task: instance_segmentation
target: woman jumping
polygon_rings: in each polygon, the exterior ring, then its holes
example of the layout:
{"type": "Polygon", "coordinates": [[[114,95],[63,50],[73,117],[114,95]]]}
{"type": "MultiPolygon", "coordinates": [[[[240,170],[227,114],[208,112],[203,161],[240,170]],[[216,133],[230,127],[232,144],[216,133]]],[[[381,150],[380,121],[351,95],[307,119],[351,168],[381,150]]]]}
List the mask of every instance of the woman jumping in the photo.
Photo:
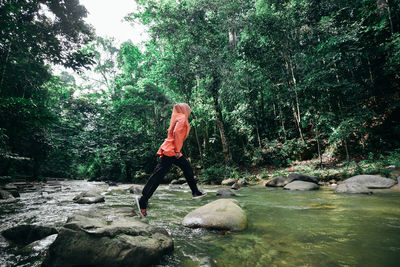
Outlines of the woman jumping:
{"type": "Polygon", "coordinates": [[[181,168],[189,186],[192,192],[193,199],[204,197],[206,194],[199,191],[197,187],[192,168],[186,158],[182,155],[181,150],[183,143],[189,134],[190,128],[188,121],[191,111],[190,107],[185,103],[181,103],[174,106],[170,122],[170,126],[168,129],[168,136],[161,145],[157,153],[161,158],[160,162],[157,165],[144,188],[141,197],[136,196],[136,202],[139,212],[142,216],[146,216],[147,214],[146,210],[148,201],[158,186],[173,164],[174,164],[181,168]]]}

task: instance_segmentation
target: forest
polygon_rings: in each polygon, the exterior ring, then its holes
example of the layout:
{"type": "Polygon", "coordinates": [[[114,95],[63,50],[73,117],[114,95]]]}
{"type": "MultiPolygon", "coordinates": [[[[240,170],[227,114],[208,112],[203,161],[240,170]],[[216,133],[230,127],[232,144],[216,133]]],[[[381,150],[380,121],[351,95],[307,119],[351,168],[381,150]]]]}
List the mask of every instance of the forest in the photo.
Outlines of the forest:
{"type": "Polygon", "coordinates": [[[144,182],[157,162],[156,152],[166,135],[173,104],[187,102],[193,111],[190,119],[191,131],[182,152],[189,158],[200,181],[218,181],[244,171],[289,167],[294,161],[314,160],[316,168],[323,168],[330,164],[363,160],[377,161],[393,154],[400,165],[400,0],[329,1],[325,0],[180,0],[137,0],[137,11],[127,11],[125,21],[146,24],[151,38],[140,46],[128,41],[119,45],[111,38],[96,36],[93,27],[84,21],[88,11],[76,0],[4,0],[0,5],[0,177],[43,179],[51,177],[129,182],[144,182]],[[56,75],[53,66],[61,66],[80,75],[82,82],[66,71],[56,75]],[[83,70],[92,70],[93,77],[85,76],[83,70]]]}

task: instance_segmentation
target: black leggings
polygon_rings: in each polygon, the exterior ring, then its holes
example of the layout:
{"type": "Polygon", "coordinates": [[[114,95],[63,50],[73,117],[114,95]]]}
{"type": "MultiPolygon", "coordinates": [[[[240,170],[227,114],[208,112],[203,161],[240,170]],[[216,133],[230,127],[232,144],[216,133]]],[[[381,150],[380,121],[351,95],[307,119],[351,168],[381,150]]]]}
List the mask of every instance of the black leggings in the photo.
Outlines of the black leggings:
{"type": "Polygon", "coordinates": [[[173,164],[177,165],[183,172],[187,182],[191,190],[193,195],[198,195],[200,193],[197,187],[196,182],[194,178],[194,174],[189,162],[188,162],[186,158],[182,156],[179,159],[175,157],[162,156],[160,161],[157,165],[152,175],[151,175],[142,192],[142,196],[140,199],[140,205],[143,209],[147,207],[147,203],[149,199],[157,188],[173,164]]]}

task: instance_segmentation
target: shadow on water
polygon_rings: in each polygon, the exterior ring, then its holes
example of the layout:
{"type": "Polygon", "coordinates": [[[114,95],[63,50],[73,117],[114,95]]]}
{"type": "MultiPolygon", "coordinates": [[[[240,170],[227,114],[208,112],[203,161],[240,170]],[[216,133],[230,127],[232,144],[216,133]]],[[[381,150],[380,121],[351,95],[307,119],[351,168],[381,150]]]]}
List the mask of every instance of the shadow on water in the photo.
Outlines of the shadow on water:
{"type": "MultiPolygon", "coordinates": [[[[147,221],[151,224],[166,228],[173,238],[175,246],[174,252],[163,259],[158,266],[383,266],[397,266],[400,261],[400,193],[378,193],[372,196],[360,195],[335,195],[331,189],[307,192],[293,192],[256,186],[244,188],[238,191],[236,198],[248,216],[248,228],[243,232],[213,231],[201,229],[190,229],[182,226],[181,221],[188,212],[217,199],[215,195],[218,187],[208,186],[202,188],[210,194],[205,199],[193,201],[188,187],[182,186],[172,187],[160,185],[150,202],[147,221]]],[[[65,222],[68,216],[78,210],[89,209],[94,206],[74,204],[71,199],[80,192],[92,188],[107,191],[107,186],[101,183],[90,183],[82,181],[63,181],[54,186],[43,187],[35,191],[22,194],[19,202],[0,205],[0,213],[1,231],[15,225],[29,223],[59,227],[65,222]]],[[[19,255],[16,249],[9,245],[4,239],[0,238],[0,266],[34,266],[40,264],[41,257],[19,255]]],[[[125,190],[116,190],[106,194],[106,202],[96,205],[105,208],[132,205],[134,197],[125,190]]]]}

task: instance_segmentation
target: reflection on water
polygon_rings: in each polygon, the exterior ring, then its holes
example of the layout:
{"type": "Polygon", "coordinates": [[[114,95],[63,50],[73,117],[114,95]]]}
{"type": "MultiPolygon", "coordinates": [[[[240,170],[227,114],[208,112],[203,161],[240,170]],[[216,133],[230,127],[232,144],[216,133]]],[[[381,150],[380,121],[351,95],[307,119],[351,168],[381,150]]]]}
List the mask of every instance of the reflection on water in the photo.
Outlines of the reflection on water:
{"type": "MultiPolygon", "coordinates": [[[[215,195],[217,187],[202,187],[210,195],[204,199],[192,201],[189,188],[177,186],[173,187],[161,186],[150,201],[147,221],[151,224],[166,228],[175,241],[175,251],[163,259],[159,266],[383,266],[397,266],[400,261],[400,193],[381,193],[370,196],[362,195],[336,195],[329,189],[307,192],[293,192],[254,186],[239,190],[236,198],[248,215],[248,228],[241,232],[213,231],[198,229],[191,229],[181,226],[182,219],[189,211],[217,199],[215,195]]],[[[71,199],[80,191],[96,188],[106,192],[108,187],[101,183],[89,183],[82,181],[67,181],[43,187],[37,191],[21,194],[20,202],[0,205],[0,231],[17,224],[30,223],[60,227],[69,215],[78,210],[93,208],[93,206],[74,204],[71,199]]],[[[5,239],[0,239],[0,266],[34,266],[40,264],[40,258],[22,256],[18,254],[17,249],[9,246],[5,239]]],[[[95,205],[105,207],[133,205],[133,195],[124,190],[116,190],[106,193],[106,202],[95,205]]]]}

